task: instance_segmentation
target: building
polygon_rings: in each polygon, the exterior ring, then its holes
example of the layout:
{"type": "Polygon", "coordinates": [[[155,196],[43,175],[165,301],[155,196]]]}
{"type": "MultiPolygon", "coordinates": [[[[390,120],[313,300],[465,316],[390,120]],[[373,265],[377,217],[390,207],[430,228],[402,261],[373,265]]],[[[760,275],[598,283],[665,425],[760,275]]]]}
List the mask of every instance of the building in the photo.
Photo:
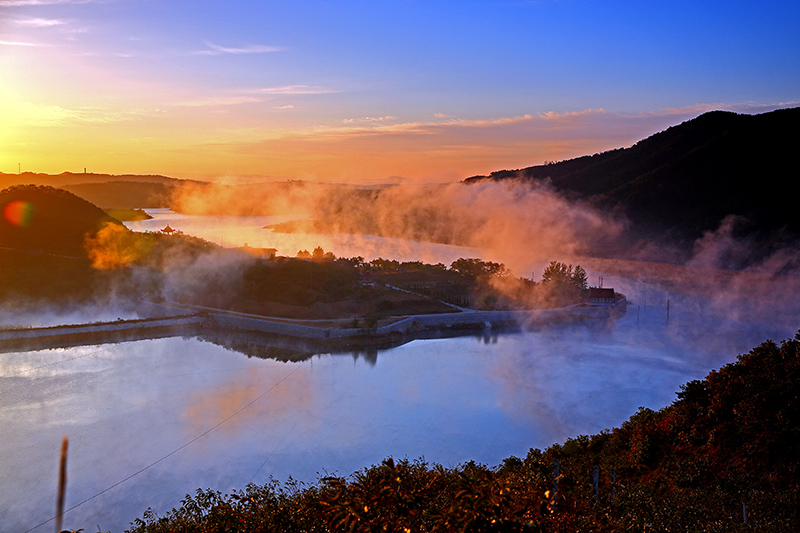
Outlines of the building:
{"type": "Polygon", "coordinates": [[[252,255],[264,260],[276,260],[277,249],[271,248],[259,248],[249,247],[247,243],[239,249],[248,254],[252,255]]]}
{"type": "Polygon", "coordinates": [[[596,288],[592,287],[590,290],[590,304],[614,304],[616,300],[616,296],[615,292],[613,288],[596,288]]]}

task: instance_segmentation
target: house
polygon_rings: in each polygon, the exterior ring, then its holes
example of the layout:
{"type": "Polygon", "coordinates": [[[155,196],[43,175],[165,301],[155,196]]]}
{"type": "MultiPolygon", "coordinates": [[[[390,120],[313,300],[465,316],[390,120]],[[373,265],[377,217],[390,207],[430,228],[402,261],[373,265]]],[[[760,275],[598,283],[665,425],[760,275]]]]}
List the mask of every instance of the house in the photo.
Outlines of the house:
{"type": "Polygon", "coordinates": [[[240,249],[244,252],[257,257],[264,260],[276,260],[277,249],[271,248],[259,248],[249,247],[246,242],[240,249]]]}
{"type": "Polygon", "coordinates": [[[593,286],[590,290],[590,304],[614,304],[616,300],[616,296],[615,292],[613,288],[595,288],[593,286]]]}

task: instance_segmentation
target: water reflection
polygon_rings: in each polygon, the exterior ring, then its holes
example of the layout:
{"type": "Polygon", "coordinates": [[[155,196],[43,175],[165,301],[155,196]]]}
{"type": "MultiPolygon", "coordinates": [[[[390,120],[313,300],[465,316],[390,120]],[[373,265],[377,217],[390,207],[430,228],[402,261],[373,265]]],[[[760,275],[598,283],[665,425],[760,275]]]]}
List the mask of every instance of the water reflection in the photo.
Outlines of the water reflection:
{"type": "Polygon", "coordinates": [[[618,426],[641,406],[657,409],[670,403],[682,383],[701,378],[764,340],[790,338],[800,324],[800,302],[783,281],[770,292],[760,289],[766,304],[756,307],[749,285],[716,293],[714,299],[676,290],[655,290],[652,285],[608,275],[605,281],[627,295],[631,304],[625,317],[611,322],[530,328],[515,332],[481,331],[458,337],[455,332],[430,332],[426,338],[397,337],[380,346],[329,345],[257,334],[210,331],[190,336],[0,354],[0,531],[25,531],[53,516],[60,438],[70,435],[69,476],[65,528],[121,531],[150,505],[162,515],[200,486],[225,491],[270,478],[312,481],[325,472],[346,475],[389,456],[416,458],[452,465],[471,459],[494,466],[510,455],[524,456],[530,447],[542,448],[566,438],[618,426]]]}
{"type": "MultiPolygon", "coordinates": [[[[450,465],[473,459],[494,466],[510,455],[523,456],[531,446],[542,448],[569,437],[617,426],[641,406],[659,408],[671,402],[681,383],[699,378],[765,339],[766,326],[736,329],[724,324],[706,331],[708,343],[691,326],[698,321],[676,305],[670,324],[663,320],[663,309],[651,302],[647,313],[629,313],[617,322],[560,327],[513,333],[484,332],[470,336],[418,339],[393,347],[326,351],[297,342],[254,335],[215,334],[196,338],[167,338],[106,345],[0,354],[0,422],[5,432],[0,444],[0,531],[24,531],[50,517],[54,506],[57,460],[61,436],[70,435],[68,507],[81,504],[66,516],[65,527],[121,531],[150,505],[161,514],[178,504],[183,495],[203,486],[225,491],[270,478],[312,481],[325,472],[347,475],[388,456],[418,458],[450,465]]],[[[779,339],[792,334],[773,329],[768,336],[779,339]]]]}

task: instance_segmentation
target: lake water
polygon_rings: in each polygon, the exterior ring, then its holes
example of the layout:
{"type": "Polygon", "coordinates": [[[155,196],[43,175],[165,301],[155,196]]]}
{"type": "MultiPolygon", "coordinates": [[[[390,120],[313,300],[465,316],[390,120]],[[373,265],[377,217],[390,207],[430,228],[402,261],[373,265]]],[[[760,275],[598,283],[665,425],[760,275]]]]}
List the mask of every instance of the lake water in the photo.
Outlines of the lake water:
{"type": "MultiPolygon", "coordinates": [[[[672,402],[681,384],[698,379],[766,339],[780,340],[794,335],[800,314],[795,307],[776,317],[710,314],[703,300],[687,295],[672,294],[621,278],[614,281],[637,296],[626,315],[613,323],[564,327],[505,334],[416,341],[374,354],[318,354],[300,363],[255,358],[197,338],[173,338],[30,352],[0,353],[0,531],[47,531],[53,527],[61,437],[69,436],[68,483],[64,528],[121,532],[149,506],[163,515],[199,487],[226,492],[273,478],[313,482],[322,474],[348,475],[387,457],[419,459],[451,466],[470,460],[495,466],[512,454],[523,458],[531,447],[543,448],[567,438],[618,426],[641,406],[658,409],[672,402]]],[[[279,247],[260,231],[261,219],[233,229],[223,221],[195,221],[221,234],[228,244],[279,247]]],[[[330,236],[318,244],[338,255],[370,255],[347,252],[348,238],[330,236]]],[[[447,254],[463,254],[464,249],[415,245],[446,263],[447,254]]],[[[169,224],[190,234],[190,222],[177,215],[169,224]]],[[[394,241],[375,244],[373,249],[388,258],[394,241]]],[[[149,224],[160,230],[169,212],[149,224]]]]}

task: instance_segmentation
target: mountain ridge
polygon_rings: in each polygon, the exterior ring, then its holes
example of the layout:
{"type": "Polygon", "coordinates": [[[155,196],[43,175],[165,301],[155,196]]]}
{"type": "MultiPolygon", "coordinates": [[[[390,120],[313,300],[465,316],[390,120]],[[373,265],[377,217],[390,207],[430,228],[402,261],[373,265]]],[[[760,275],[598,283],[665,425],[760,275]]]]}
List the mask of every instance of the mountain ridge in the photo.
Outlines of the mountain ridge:
{"type": "Polygon", "coordinates": [[[559,162],[513,170],[496,171],[486,176],[472,176],[463,182],[515,180],[547,182],[559,192],[590,201],[606,209],[619,210],[629,218],[635,232],[686,245],[718,228],[727,217],[735,217],[741,222],[739,230],[773,240],[796,239],[800,234],[800,216],[794,208],[790,187],[800,174],[797,161],[792,154],[800,139],[800,108],[789,108],[756,115],[746,115],[723,111],[712,111],[652,135],[627,148],[621,148],[559,162]]]}

